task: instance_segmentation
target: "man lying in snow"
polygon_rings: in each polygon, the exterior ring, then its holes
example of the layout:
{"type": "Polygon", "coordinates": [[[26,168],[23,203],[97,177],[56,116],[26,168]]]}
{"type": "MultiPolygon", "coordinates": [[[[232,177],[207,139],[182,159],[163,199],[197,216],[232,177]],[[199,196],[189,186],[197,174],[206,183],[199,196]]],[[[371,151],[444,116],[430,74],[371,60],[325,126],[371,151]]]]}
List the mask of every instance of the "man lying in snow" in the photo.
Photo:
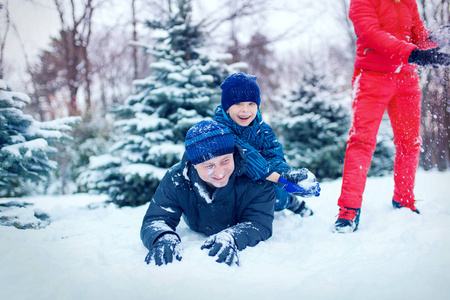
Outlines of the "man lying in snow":
{"type": "Polygon", "coordinates": [[[239,265],[238,252],[249,246],[254,246],[260,241],[268,239],[272,234],[272,224],[274,216],[274,206],[275,196],[273,184],[266,181],[253,181],[244,175],[247,163],[240,147],[235,146],[232,134],[226,127],[215,121],[200,121],[188,131],[185,142],[186,150],[181,162],[172,167],[166,174],[160,183],[150,203],[141,228],[141,238],[145,247],[150,251],[144,260],[149,264],[164,265],[176,259],[181,261],[181,238],[175,231],[182,214],[188,226],[193,230],[209,236],[200,248],[209,250],[209,255],[216,257],[216,262],[239,265]]]}

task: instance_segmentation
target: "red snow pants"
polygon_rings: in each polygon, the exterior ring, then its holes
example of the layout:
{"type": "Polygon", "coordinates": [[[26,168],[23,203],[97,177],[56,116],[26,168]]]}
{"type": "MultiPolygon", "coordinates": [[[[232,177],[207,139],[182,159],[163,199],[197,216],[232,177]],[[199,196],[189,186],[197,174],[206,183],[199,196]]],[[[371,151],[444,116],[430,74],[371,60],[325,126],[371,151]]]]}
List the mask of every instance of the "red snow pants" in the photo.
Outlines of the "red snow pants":
{"type": "Polygon", "coordinates": [[[421,92],[419,84],[419,76],[415,72],[388,74],[378,72],[355,70],[352,80],[352,122],[345,156],[341,194],[338,202],[339,206],[354,208],[360,208],[368,171],[376,145],[376,136],[385,110],[387,110],[392,127],[396,151],[394,165],[394,181],[395,185],[393,198],[396,202],[403,203],[414,201],[413,189],[419,158],[421,141],[420,134],[421,100],[421,92]]]}

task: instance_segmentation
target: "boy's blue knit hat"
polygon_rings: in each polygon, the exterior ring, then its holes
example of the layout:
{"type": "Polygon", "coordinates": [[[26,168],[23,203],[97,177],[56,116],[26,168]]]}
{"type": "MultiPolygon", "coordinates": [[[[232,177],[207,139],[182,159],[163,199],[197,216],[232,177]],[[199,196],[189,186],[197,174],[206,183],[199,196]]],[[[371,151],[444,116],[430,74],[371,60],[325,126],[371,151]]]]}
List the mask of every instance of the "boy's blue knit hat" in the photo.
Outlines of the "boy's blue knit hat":
{"type": "Polygon", "coordinates": [[[221,106],[225,112],[233,105],[240,102],[252,102],[256,103],[259,109],[261,101],[260,93],[260,89],[256,81],[257,77],[253,75],[248,75],[240,72],[230,75],[221,85],[222,93],[221,106]]]}
{"type": "Polygon", "coordinates": [[[217,157],[228,154],[234,153],[234,140],[230,131],[222,124],[216,121],[204,120],[206,121],[201,121],[190,128],[186,135],[185,142],[185,146],[187,154],[192,163],[196,165],[217,157]]]}

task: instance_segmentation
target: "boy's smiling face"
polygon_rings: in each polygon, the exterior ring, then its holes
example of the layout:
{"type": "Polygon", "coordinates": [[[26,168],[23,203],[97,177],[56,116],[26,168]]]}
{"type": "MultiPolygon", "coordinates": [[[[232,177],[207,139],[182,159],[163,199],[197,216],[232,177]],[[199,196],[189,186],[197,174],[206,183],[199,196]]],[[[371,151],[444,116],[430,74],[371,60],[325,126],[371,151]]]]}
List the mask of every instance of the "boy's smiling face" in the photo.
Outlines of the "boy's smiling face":
{"type": "Polygon", "coordinates": [[[257,114],[258,108],[257,104],[253,102],[240,102],[231,106],[227,111],[233,121],[237,123],[238,125],[243,126],[248,126],[252,123],[255,118],[257,114]]]}

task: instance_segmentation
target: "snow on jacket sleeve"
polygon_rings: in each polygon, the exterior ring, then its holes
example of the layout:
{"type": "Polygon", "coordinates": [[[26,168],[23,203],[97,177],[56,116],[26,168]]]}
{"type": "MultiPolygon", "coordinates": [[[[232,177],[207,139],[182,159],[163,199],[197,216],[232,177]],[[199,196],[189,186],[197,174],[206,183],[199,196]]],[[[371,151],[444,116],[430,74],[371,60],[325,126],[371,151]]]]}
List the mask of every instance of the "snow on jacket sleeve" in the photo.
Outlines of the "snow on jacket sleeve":
{"type": "Polygon", "coordinates": [[[367,48],[374,50],[388,58],[402,61],[406,64],[412,50],[418,48],[413,44],[399,39],[382,29],[376,10],[376,0],[352,0],[350,5],[349,16],[354,26],[355,32],[359,39],[362,39],[367,48]]]}
{"type": "Polygon", "coordinates": [[[172,185],[172,180],[168,172],[160,183],[150,203],[144,218],[140,233],[141,239],[144,245],[147,249],[151,248],[156,240],[163,234],[168,233],[176,234],[180,238],[176,233],[175,230],[180,221],[182,211],[177,202],[176,197],[176,190],[172,185]]]}
{"type": "Polygon", "coordinates": [[[414,44],[418,46],[418,48],[422,50],[427,49],[434,48],[438,46],[437,44],[430,41],[429,38],[430,31],[425,28],[422,19],[421,19],[418,11],[417,4],[418,3],[414,2],[415,8],[413,18],[412,35],[411,39],[414,44]]]}
{"type": "Polygon", "coordinates": [[[254,246],[260,242],[266,240],[272,236],[272,225],[274,217],[274,208],[275,194],[273,184],[268,182],[261,183],[263,186],[243,211],[241,216],[237,216],[240,220],[238,224],[235,225],[223,230],[232,235],[236,243],[238,250],[242,250],[249,246],[254,246]]]}

